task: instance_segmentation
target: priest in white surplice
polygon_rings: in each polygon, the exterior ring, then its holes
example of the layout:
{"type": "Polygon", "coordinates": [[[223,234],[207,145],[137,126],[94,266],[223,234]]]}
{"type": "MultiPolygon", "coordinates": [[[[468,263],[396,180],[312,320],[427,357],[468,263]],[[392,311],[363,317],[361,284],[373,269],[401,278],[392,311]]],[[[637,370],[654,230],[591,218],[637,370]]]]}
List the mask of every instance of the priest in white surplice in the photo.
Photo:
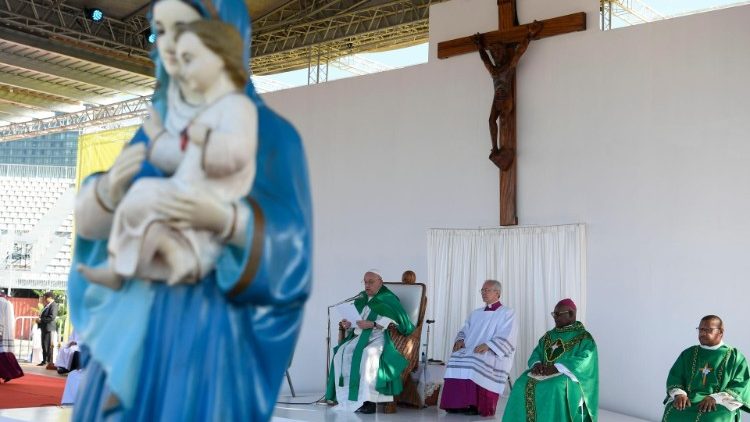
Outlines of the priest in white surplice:
{"type": "Polygon", "coordinates": [[[8,382],[13,379],[22,377],[24,374],[16,359],[14,354],[15,344],[15,319],[13,305],[5,294],[0,291],[0,378],[4,382],[8,382]]]}
{"type": "Polygon", "coordinates": [[[79,353],[78,337],[76,331],[73,329],[66,345],[60,348],[55,363],[59,374],[67,373],[78,368],[78,358],[76,358],[76,353],[79,353]]]}
{"type": "Polygon", "coordinates": [[[485,416],[494,416],[498,400],[505,387],[514,358],[517,332],[514,311],[500,304],[501,284],[494,280],[487,280],[480,291],[486,306],[475,310],[471,313],[456,338],[451,356],[447,365],[440,407],[451,413],[461,413],[485,416]]]}
{"type": "Polygon", "coordinates": [[[397,296],[384,286],[382,278],[377,270],[369,270],[364,276],[365,290],[356,296],[354,304],[361,318],[355,322],[356,328],[352,330],[352,321],[342,320],[340,325],[347,330],[347,335],[334,350],[334,354],[330,367],[326,398],[329,402],[339,402],[335,409],[369,414],[375,412],[377,402],[393,402],[393,396],[402,392],[401,374],[408,364],[407,360],[400,354],[391,341],[387,328],[389,324],[394,323],[401,334],[408,335],[414,330],[414,326],[401,305],[397,296]]]}

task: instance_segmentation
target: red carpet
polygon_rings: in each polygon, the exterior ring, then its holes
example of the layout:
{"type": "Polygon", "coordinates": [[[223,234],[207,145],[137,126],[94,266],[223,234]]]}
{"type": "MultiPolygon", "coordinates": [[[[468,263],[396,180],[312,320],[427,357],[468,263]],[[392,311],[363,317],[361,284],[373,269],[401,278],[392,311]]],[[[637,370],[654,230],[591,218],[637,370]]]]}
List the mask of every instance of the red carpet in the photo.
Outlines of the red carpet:
{"type": "Polygon", "coordinates": [[[0,382],[0,409],[48,406],[55,406],[60,404],[66,380],[65,378],[50,377],[26,373],[23,377],[12,380],[8,383],[0,382]]]}

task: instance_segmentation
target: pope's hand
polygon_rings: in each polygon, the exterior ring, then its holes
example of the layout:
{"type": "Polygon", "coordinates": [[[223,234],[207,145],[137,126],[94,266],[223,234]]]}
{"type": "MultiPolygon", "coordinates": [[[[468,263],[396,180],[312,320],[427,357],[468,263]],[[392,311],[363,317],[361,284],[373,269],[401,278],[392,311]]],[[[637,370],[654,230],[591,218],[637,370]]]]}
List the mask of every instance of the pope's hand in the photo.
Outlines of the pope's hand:
{"type": "Polygon", "coordinates": [[[684,408],[689,407],[690,403],[688,398],[687,395],[681,394],[674,397],[673,405],[676,409],[681,410],[686,409],[684,408]]]}
{"type": "Polygon", "coordinates": [[[370,329],[374,328],[375,324],[373,321],[361,320],[360,320],[356,322],[357,326],[361,329],[370,329]]]}
{"type": "Polygon", "coordinates": [[[130,146],[126,146],[118,156],[109,171],[102,176],[104,179],[99,183],[104,183],[107,190],[106,196],[109,198],[110,204],[114,207],[120,202],[133,178],[140,169],[146,157],[146,147],[144,143],[139,143],[130,146]]]}
{"type": "Polygon", "coordinates": [[[464,342],[463,340],[459,340],[455,342],[453,348],[453,352],[455,352],[465,347],[464,342]]]}
{"type": "Polygon", "coordinates": [[[484,353],[489,350],[489,346],[483,343],[475,347],[474,352],[477,353],[484,353]]]}
{"type": "Polygon", "coordinates": [[[187,191],[173,190],[164,193],[155,204],[155,209],[161,213],[169,220],[171,225],[180,228],[191,228],[199,230],[207,230],[217,234],[223,233],[229,224],[232,224],[233,214],[232,205],[222,201],[206,187],[194,187],[187,191]]]}
{"type": "Polygon", "coordinates": [[[707,396],[699,403],[698,404],[698,410],[701,412],[706,412],[715,411],[716,409],[716,401],[713,397],[709,396],[707,396]]]}

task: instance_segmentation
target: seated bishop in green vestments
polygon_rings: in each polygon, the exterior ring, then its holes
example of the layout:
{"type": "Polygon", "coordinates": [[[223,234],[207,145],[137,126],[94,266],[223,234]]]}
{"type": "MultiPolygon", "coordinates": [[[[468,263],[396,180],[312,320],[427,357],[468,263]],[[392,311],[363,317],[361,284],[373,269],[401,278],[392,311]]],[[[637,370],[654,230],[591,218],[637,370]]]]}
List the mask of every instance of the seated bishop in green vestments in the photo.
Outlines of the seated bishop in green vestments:
{"type": "Polygon", "coordinates": [[[400,394],[402,390],[401,373],[409,363],[398,351],[391,340],[387,328],[393,322],[401,334],[410,335],[415,328],[396,295],[383,285],[382,278],[377,270],[369,270],[364,277],[365,290],[360,293],[354,303],[360,318],[353,327],[352,321],[342,320],[340,325],[347,329],[347,335],[338,346],[333,349],[334,355],[331,362],[326,393],[326,400],[339,403],[334,409],[346,412],[375,413],[376,402],[392,402],[394,396],[400,394]]]}
{"type": "Polygon", "coordinates": [[[669,372],[667,380],[667,397],[665,401],[664,422],[730,422],[740,421],[740,411],[750,412],[750,374],[745,357],[736,349],[723,343],[723,321],[718,316],[710,315],[703,317],[698,328],[699,345],[692,346],[681,353],[669,372]]]}
{"type": "Polygon", "coordinates": [[[521,375],[513,387],[502,420],[506,422],[541,422],[596,421],[598,406],[598,357],[596,345],[591,335],[580,322],[576,321],[576,305],[571,299],[564,299],[559,302],[552,313],[556,327],[544,334],[533,351],[528,362],[528,369],[521,375]]]}

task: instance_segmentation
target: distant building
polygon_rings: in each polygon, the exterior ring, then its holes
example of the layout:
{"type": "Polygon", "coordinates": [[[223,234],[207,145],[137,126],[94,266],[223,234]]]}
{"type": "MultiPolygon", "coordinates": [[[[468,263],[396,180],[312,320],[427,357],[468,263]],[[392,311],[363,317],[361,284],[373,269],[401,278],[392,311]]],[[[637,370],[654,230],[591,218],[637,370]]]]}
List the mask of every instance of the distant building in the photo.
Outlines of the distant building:
{"type": "Polygon", "coordinates": [[[0,164],[10,164],[76,167],[78,131],[44,135],[36,138],[5,142],[0,143],[0,164]]]}

